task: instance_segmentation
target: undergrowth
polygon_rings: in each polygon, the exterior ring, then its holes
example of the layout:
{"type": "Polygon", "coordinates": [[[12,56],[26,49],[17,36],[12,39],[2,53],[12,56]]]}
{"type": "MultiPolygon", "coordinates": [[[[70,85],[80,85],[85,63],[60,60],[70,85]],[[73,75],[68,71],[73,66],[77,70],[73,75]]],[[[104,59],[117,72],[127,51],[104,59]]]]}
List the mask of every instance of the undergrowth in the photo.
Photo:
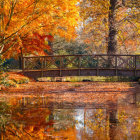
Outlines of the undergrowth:
{"type": "Polygon", "coordinates": [[[8,67],[9,66],[5,65],[5,61],[0,55],[0,90],[10,87],[17,87],[19,83],[20,84],[28,83],[29,82],[29,78],[25,77],[22,76],[17,78],[18,77],[9,77],[9,75],[7,71],[8,67]]]}

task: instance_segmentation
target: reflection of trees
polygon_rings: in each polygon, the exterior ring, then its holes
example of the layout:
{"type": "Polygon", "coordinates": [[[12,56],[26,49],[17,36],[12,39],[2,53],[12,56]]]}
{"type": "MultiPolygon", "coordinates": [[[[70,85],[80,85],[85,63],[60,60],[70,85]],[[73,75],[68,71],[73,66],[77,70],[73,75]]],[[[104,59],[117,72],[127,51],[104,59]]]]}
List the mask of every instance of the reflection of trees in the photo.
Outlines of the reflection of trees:
{"type": "Polygon", "coordinates": [[[8,139],[13,140],[26,138],[27,139],[43,139],[45,136],[45,131],[47,132],[46,128],[47,126],[52,124],[53,122],[47,120],[47,116],[51,113],[50,112],[47,108],[39,108],[38,105],[40,103],[39,101],[34,104],[34,107],[29,105],[29,106],[24,104],[24,106],[17,101],[19,100],[14,100],[15,102],[14,104],[11,100],[11,103],[14,105],[8,106],[6,102],[0,104],[0,135],[2,140],[5,136],[8,139]]]}
{"type": "Polygon", "coordinates": [[[74,110],[72,109],[55,109],[53,113],[54,115],[54,120],[56,123],[55,125],[54,123],[54,128],[56,131],[61,130],[65,130],[69,128],[74,128],[76,122],[74,116],[74,110]]]}
{"type": "Polygon", "coordinates": [[[122,138],[125,137],[123,138],[132,139],[139,140],[140,138],[140,115],[139,117],[140,112],[140,108],[135,108],[134,110],[135,105],[131,105],[133,106],[129,106],[126,110],[125,108],[127,107],[124,108],[119,110],[118,115],[119,124],[118,129],[119,131],[118,132],[122,138]]]}
{"type": "Polygon", "coordinates": [[[129,105],[129,102],[127,105],[123,104],[123,108],[119,108],[118,100],[114,100],[114,102],[109,102],[105,105],[102,106],[99,104],[90,109],[85,109],[84,107],[81,109],[74,109],[75,105],[71,108],[67,108],[68,104],[59,105],[55,103],[47,108],[47,99],[38,97],[39,98],[27,98],[11,99],[7,102],[0,102],[0,135],[2,140],[4,136],[5,137],[11,140],[15,140],[19,138],[22,139],[32,139],[30,140],[48,138],[56,137],[65,135],[65,137],[72,139],[71,136],[76,139],[76,130],[77,132],[77,136],[80,135],[82,139],[95,139],[104,140],[108,139],[113,140],[118,138],[139,139],[140,135],[139,131],[140,129],[140,119],[139,115],[140,113],[140,109],[138,108],[133,104],[129,105]],[[78,117],[78,120],[76,116],[80,116],[80,120],[78,117]],[[56,109],[57,107],[56,105],[61,109],[56,109]],[[76,126],[80,125],[80,127],[76,126]]]}
{"type": "MultiPolygon", "coordinates": [[[[53,127],[53,131],[52,131],[49,133],[47,133],[53,137],[56,137],[56,139],[58,138],[63,139],[67,139],[74,140],[76,139],[75,126],[76,122],[74,118],[74,113],[75,113],[73,109],[55,109],[55,105],[54,104],[48,109],[51,110],[51,114],[49,116],[49,120],[52,120],[53,118],[54,122],[53,127]]],[[[48,126],[51,127],[53,126],[48,126]]]]}
{"type": "Polygon", "coordinates": [[[17,106],[14,110],[13,119],[19,121],[17,122],[22,122],[21,124],[23,125],[22,129],[26,131],[29,137],[29,134],[32,138],[33,139],[41,139],[45,137],[45,131],[47,132],[46,126],[52,125],[53,122],[47,119],[50,113],[50,111],[46,108],[42,108],[42,103],[45,101],[41,98],[37,97],[39,98],[28,98],[23,101],[25,102],[17,105],[17,106]],[[24,103],[24,107],[23,106],[24,103]]]}
{"type": "MultiPolygon", "coordinates": [[[[84,140],[85,139],[109,140],[107,139],[113,140],[121,138],[124,139],[126,138],[139,137],[139,134],[134,134],[134,130],[136,132],[138,132],[138,128],[140,128],[140,122],[136,117],[136,112],[132,115],[130,112],[126,114],[125,118],[128,118],[128,120],[122,121],[121,122],[120,114],[121,108],[119,108],[117,99],[116,101],[115,99],[114,102],[109,101],[105,107],[104,105],[101,109],[97,107],[90,109],[82,109],[81,108],[82,112],[79,112],[79,109],[76,109],[74,112],[69,109],[55,109],[53,115],[53,116],[57,123],[58,122],[60,122],[53,126],[55,126],[57,130],[57,132],[61,132],[62,129],[66,128],[71,127],[72,122],[74,127],[75,124],[77,127],[77,120],[79,125],[80,123],[81,125],[81,127],[77,128],[77,137],[84,140]],[[79,120],[74,119],[74,120],[69,119],[67,116],[68,115],[72,117],[75,113],[76,112],[77,112],[81,119],[82,120],[77,119],[79,120]],[[131,129],[128,136],[127,130],[128,131],[129,129],[129,120],[137,124],[137,127],[135,129],[134,125],[136,126],[136,124],[131,123],[130,125],[131,129]],[[66,117],[64,114],[67,114],[66,117]],[[133,119],[136,121],[132,121],[133,119]],[[125,122],[128,121],[127,123],[125,122]]],[[[67,130],[63,131],[66,132],[67,132],[67,130]]],[[[128,109],[126,108],[126,110],[130,110],[128,109]]]]}
{"type": "Polygon", "coordinates": [[[105,108],[100,108],[102,109],[96,108],[92,109],[86,109],[86,112],[84,112],[84,118],[85,122],[84,120],[85,129],[81,131],[82,137],[84,139],[95,139],[100,140],[104,139],[105,140],[107,137],[106,129],[107,130],[106,114],[105,108]]]}
{"type": "Polygon", "coordinates": [[[127,106],[124,105],[123,107],[119,108],[117,104],[118,101],[114,102],[108,102],[107,106],[105,108],[99,109],[86,109],[86,112],[83,113],[83,119],[85,120],[84,127],[85,125],[85,129],[81,128],[81,130],[80,134],[83,139],[89,139],[106,140],[111,139],[109,140],[122,139],[140,139],[140,119],[139,115],[140,113],[140,109],[138,108],[133,108],[136,106],[132,104],[131,106],[127,104],[127,106]]]}
{"type": "Polygon", "coordinates": [[[1,140],[4,139],[5,135],[6,137],[7,135],[5,132],[8,130],[8,131],[10,130],[5,127],[8,126],[10,126],[11,122],[11,118],[9,106],[4,102],[0,102],[0,138],[1,140]]]}
{"type": "Polygon", "coordinates": [[[117,134],[117,130],[116,132],[117,126],[117,121],[118,123],[117,116],[117,103],[111,102],[109,102],[108,105],[107,110],[107,114],[109,118],[109,132],[110,140],[114,140],[117,134]]]}
{"type": "Polygon", "coordinates": [[[2,112],[3,110],[7,110],[1,113],[6,116],[5,117],[5,127],[5,131],[1,131],[1,138],[4,134],[6,138],[11,140],[22,139],[36,139],[51,138],[51,137],[56,135],[58,136],[59,131],[67,137],[71,132],[73,136],[74,131],[73,127],[76,122],[75,121],[72,114],[73,110],[54,109],[52,106],[48,110],[45,106],[47,105],[43,102],[47,102],[43,99],[38,97],[39,98],[22,98],[18,99],[12,98],[13,99],[8,99],[8,105],[9,103],[12,105],[8,106],[6,102],[4,107],[3,105],[1,108],[2,112]],[[54,121],[56,121],[55,125],[54,121]]]}
{"type": "Polygon", "coordinates": [[[11,114],[12,112],[10,104],[9,106],[7,102],[0,102],[0,140],[8,139],[12,139],[12,136],[16,138],[14,139],[19,138],[20,138],[19,132],[20,133],[21,133],[21,129],[20,131],[18,124],[15,120],[12,119],[12,114],[11,114]]]}
{"type": "Polygon", "coordinates": [[[135,91],[133,95],[133,99],[134,105],[135,103],[137,107],[138,106],[140,105],[140,88],[139,86],[136,90],[135,88],[135,91]]]}

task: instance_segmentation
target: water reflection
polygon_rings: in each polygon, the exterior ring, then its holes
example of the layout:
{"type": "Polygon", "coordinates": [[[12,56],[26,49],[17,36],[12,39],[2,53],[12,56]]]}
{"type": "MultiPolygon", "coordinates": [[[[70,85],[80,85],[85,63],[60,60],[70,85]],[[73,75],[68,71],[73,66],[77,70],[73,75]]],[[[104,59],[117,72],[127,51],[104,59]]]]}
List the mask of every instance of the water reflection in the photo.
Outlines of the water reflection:
{"type": "Polygon", "coordinates": [[[10,140],[22,139],[26,140],[31,139],[29,140],[40,139],[42,140],[47,139],[56,139],[61,140],[65,139],[74,140],[94,140],[92,139],[101,140],[121,140],[125,139],[138,140],[140,139],[140,114],[139,116],[140,110],[140,97],[137,93],[130,96],[123,100],[120,98],[112,101],[108,101],[104,104],[96,103],[83,103],[77,102],[71,103],[67,101],[63,102],[54,102],[50,101],[48,97],[6,97],[0,98],[0,138],[1,140],[5,139],[10,140]]]}

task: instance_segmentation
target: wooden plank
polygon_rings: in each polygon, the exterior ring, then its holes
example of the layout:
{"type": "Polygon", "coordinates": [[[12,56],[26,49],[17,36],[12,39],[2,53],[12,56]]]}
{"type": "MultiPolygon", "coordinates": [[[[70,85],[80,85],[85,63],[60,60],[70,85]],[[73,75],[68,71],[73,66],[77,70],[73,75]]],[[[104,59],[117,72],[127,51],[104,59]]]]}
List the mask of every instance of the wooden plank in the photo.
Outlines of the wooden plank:
{"type": "MultiPolygon", "coordinates": [[[[100,70],[99,71],[98,77],[99,76],[116,76],[115,72],[115,69],[106,70],[102,69],[100,70]]],[[[48,71],[44,71],[43,76],[46,77],[59,77],[60,75],[59,70],[50,70],[48,71]]],[[[97,76],[96,69],[92,70],[86,69],[82,69],[80,75],[83,76],[97,76]]],[[[41,71],[28,71],[23,73],[25,74],[23,75],[27,75],[25,76],[31,77],[35,79],[42,76],[40,74],[41,71]]],[[[134,70],[130,70],[126,69],[128,70],[118,70],[118,74],[117,76],[134,76],[134,70]]],[[[62,70],[63,76],[78,76],[78,73],[79,69],[75,70],[62,70]]],[[[136,73],[137,71],[137,75],[135,76],[140,76],[140,70],[138,71],[137,69],[136,73]]]]}
{"type": "MultiPolygon", "coordinates": [[[[92,54],[87,55],[89,54],[85,55],[82,55],[80,54],[78,55],[55,55],[41,56],[30,56],[32,57],[28,56],[24,56],[24,58],[32,58],[45,57],[55,57],[53,56],[57,57],[61,57],[64,56],[62,57],[67,56],[93,56],[92,54]]],[[[136,56],[140,56],[140,55],[131,55],[121,54],[122,55],[118,54],[113,55],[115,54],[110,55],[104,54],[95,54],[94,56],[136,56]]]]}

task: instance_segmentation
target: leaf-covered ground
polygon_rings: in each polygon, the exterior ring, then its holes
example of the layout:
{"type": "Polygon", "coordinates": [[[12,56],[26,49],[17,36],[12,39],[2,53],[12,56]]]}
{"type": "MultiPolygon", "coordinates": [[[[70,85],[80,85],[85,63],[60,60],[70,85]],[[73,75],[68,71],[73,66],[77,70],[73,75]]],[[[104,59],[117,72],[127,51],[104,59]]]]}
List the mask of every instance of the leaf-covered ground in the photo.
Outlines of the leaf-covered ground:
{"type": "Polygon", "coordinates": [[[137,83],[113,82],[31,82],[28,84],[23,84],[18,87],[12,87],[4,91],[1,91],[1,96],[5,96],[5,94],[9,96],[44,96],[48,98],[49,102],[54,102],[61,103],[59,102],[68,103],[74,103],[81,104],[79,103],[85,104],[83,103],[90,104],[94,103],[97,104],[104,104],[110,101],[115,102],[119,99],[127,99],[127,101],[132,103],[134,102],[132,97],[136,92],[140,92],[140,88],[138,84],[137,83]],[[131,99],[131,100],[128,99],[132,98],[131,99]]]}

